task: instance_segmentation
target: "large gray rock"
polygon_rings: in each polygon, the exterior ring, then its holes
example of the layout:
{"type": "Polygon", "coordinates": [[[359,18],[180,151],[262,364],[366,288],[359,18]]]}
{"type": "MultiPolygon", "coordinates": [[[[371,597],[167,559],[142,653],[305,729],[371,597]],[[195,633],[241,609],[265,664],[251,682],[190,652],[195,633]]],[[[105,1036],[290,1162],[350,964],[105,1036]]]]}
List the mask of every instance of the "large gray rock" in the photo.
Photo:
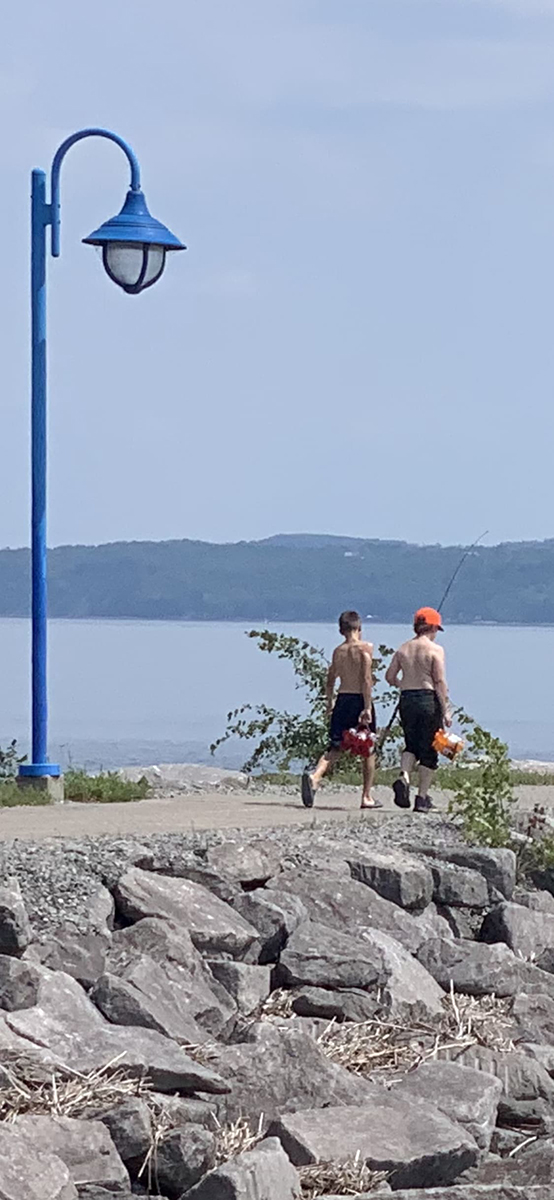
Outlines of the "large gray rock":
{"type": "Polygon", "coordinates": [[[543,1099],[554,1108],[554,1082],[545,1068],[531,1057],[522,1049],[506,1052],[496,1051],[486,1046],[476,1045],[467,1049],[454,1060],[458,1065],[472,1068],[477,1071],[496,1076],[501,1085],[503,1094],[517,1100],[532,1101],[538,1099],[543,1099]]]}
{"type": "Polygon", "coordinates": [[[546,950],[554,950],[554,915],[534,910],[512,902],[505,902],[492,910],[485,918],[480,936],[484,942],[493,943],[504,942],[517,954],[527,958],[537,958],[546,950]]]}
{"type": "Polygon", "coordinates": [[[139,1171],[151,1147],[153,1131],[151,1114],[148,1105],[139,1096],[130,1096],[109,1110],[98,1115],[98,1119],[106,1126],[118,1153],[133,1177],[137,1173],[132,1169],[135,1165],[139,1171]]]}
{"type": "Polygon", "coordinates": [[[264,964],[275,963],[290,936],[309,916],[301,900],[296,896],[283,891],[278,892],[266,889],[261,889],[251,893],[241,893],[233,900],[233,906],[251,926],[257,930],[260,941],[259,963],[264,964]]]}
{"type": "Polygon", "coordinates": [[[516,882],[516,856],[512,850],[503,848],[499,849],[493,849],[478,847],[461,846],[461,847],[434,850],[432,855],[438,858],[481,873],[487,881],[490,893],[494,899],[496,892],[509,901],[512,897],[516,882]]]}
{"type": "Polygon", "coordinates": [[[210,1070],[193,1061],[176,1043],[152,1030],[133,1028],[117,1028],[109,1024],[71,976],[40,969],[43,975],[40,986],[37,1004],[31,1008],[5,1014],[5,1025],[20,1039],[46,1050],[65,1066],[84,1073],[114,1063],[113,1070],[124,1068],[132,1075],[146,1076],[154,1087],[161,1091],[208,1092],[219,1094],[228,1090],[228,1085],[210,1070]]]}
{"type": "Polygon", "coordinates": [[[226,1033],[236,1018],[236,1006],[229,994],[215,978],[184,928],[178,929],[165,919],[146,918],[114,934],[107,964],[109,973],[124,976],[146,958],[160,965],[164,978],[175,984],[176,993],[190,1015],[209,1033],[217,1037],[226,1033]]]}
{"type": "Polygon", "coordinates": [[[364,943],[369,943],[382,953],[386,979],[380,991],[380,1000],[386,1014],[397,1020],[431,1021],[444,1014],[444,993],[442,988],[428,971],[397,942],[386,934],[379,931],[371,931],[364,934],[364,943]]]}
{"type": "Polygon", "coordinates": [[[172,1130],[158,1145],[156,1155],[156,1177],[157,1185],[165,1196],[172,1200],[176,1200],[202,1179],[215,1166],[216,1156],[216,1146],[214,1134],[205,1128],[188,1124],[185,1128],[172,1130]]]}
{"type": "Polygon", "coordinates": [[[489,889],[486,879],[480,872],[448,862],[439,861],[432,863],[432,872],[434,884],[434,899],[437,904],[452,907],[483,909],[489,904],[489,889]]]}
{"type": "Polygon", "coordinates": [[[131,865],[146,871],[181,879],[187,879],[202,886],[226,903],[232,904],[235,898],[243,892],[240,886],[211,866],[203,859],[192,853],[184,855],[170,846],[162,847],[158,846],[155,850],[139,853],[131,865]]]}
{"type": "Polygon", "coordinates": [[[491,945],[466,941],[446,941],[442,939],[434,939],[425,944],[418,953],[418,960],[445,990],[449,990],[451,982],[456,992],[478,996],[494,994],[499,997],[512,997],[523,991],[534,994],[545,994],[554,996],[553,977],[537,967],[520,959],[503,942],[491,945]]]}
{"type": "Polygon", "coordinates": [[[219,845],[209,848],[206,856],[208,864],[219,874],[230,879],[239,884],[260,887],[280,872],[282,855],[278,842],[264,840],[245,842],[230,838],[219,845]]]}
{"type": "Polygon", "coordinates": [[[434,887],[432,873],[426,864],[407,853],[396,851],[374,851],[364,846],[363,852],[353,847],[348,860],[353,878],[369,886],[383,897],[408,910],[421,911],[432,901],[434,887]]]}
{"type": "Polygon", "coordinates": [[[39,943],[32,943],[27,949],[23,957],[27,961],[41,964],[54,971],[61,971],[72,976],[85,988],[91,988],[104,971],[109,944],[109,939],[104,935],[92,933],[84,934],[66,930],[58,930],[55,938],[39,943]]]}
{"type": "Polygon", "coordinates": [[[546,995],[537,995],[517,994],[514,1000],[512,1008],[512,1016],[516,1026],[518,1039],[522,1042],[544,1044],[554,1047],[554,1000],[546,995]]]}
{"type": "Polygon", "coordinates": [[[229,960],[211,960],[208,964],[218,982],[222,985],[234,1000],[241,1015],[247,1017],[259,1012],[269,995],[271,990],[270,966],[248,964],[229,960]]]}
{"type": "Polygon", "coordinates": [[[209,1035],[195,1020],[190,988],[186,988],[168,977],[161,967],[146,955],[130,965],[121,976],[106,973],[98,980],[91,993],[91,998],[106,1018],[115,1025],[136,1026],[152,1029],[182,1044],[197,1045],[207,1040],[209,1035]]]}
{"type": "Polygon", "coordinates": [[[233,1122],[243,1115],[256,1127],[261,1115],[268,1121],[282,1112],[331,1104],[338,1105],[363,1104],[365,1096],[371,1093],[371,1085],[329,1060],[312,1038],[293,1024],[291,1028],[284,1029],[265,1024],[255,1026],[250,1030],[248,1042],[211,1048],[210,1063],[213,1069],[231,1081],[231,1093],[218,1102],[219,1120],[233,1122]]]}
{"type": "Polygon", "coordinates": [[[25,949],[32,939],[32,931],[29,919],[24,905],[18,880],[13,877],[5,879],[0,887],[0,954],[9,955],[20,955],[25,949]]]}
{"type": "MultiPolygon", "coordinates": [[[[530,1186],[520,1187],[512,1184],[500,1185],[483,1185],[467,1183],[463,1185],[429,1190],[413,1189],[394,1191],[394,1200],[553,1200],[549,1185],[536,1187],[530,1186]]],[[[359,1200],[390,1200],[390,1193],[379,1189],[364,1197],[359,1197],[359,1200]]],[[[326,1195],[319,1200],[342,1200],[341,1197],[326,1195]]]]}
{"type": "Polygon", "coordinates": [[[385,969],[383,951],[375,943],[351,936],[309,921],[296,930],[282,954],[279,969],[279,979],[288,987],[311,985],[319,987],[371,990],[385,983],[388,973],[385,969]]]}
{"type": "Polygon", "coordinates": [[[513,896],[513,901],[534,911],[554,914],[554,897],[549,891],[530,891],[520,887],[516,887],[513,896]]]}
{"type": "Polygon", "coordinates": [[[0,1200],[77,1200],[78,1194],[68,1169],[63,1161],[50,1151],[46,1152],[30,1146],[29,1141],[19,1133],[13,1124],[0,1124],[0,1200]]]}
{"type": "Polygon", "coordinates": [[[401,1082],[395,1085],[392,1092],[393,1096],[408,1097],[420,1102],[421,1106],[433,1105],[454,1122],[461,1124],[474,1139],[481,1150],[488,1151],[496,1121],[499,1102],[504,1087],[500,1080],[482,1070],[443,1061],[422,1063],[416,1070],[404,1076],[401,1082]]]}
{"type": "Polygon", "coordinates": [[[40,981],[40,973],[29,963],[16,958],[10,955],[0,955],[0,1009],[11,1010],[30,1007],[36,1002],[40,981]]]}
{"type": "Polygon", "coordinates": [[[292,1009],[299,1016],[360,1023],[372,1019],[379,1013],[380,1001],[377,995],[354,989],[333,990],[316,987],[304,987],[293,991],[292,1009]]]}
{"type": "Polygon", "coordinates": [[[300,1200],[300,1183],[298,1175],[277,1139],[268,1138],[256,1146],[253,1150],[247,1151],[213,1171],[187,1193],[187,1200],[300,1200]]]}
{"type": "Polygon", "coordinates": [[[28,1142],[34,1152],[52,1153],[58,1156],[65,1164],[75,1185],[96,1184],[114,1192],[129,1190],[129,1175],[114,1145],[108,1130],[102,1122],[94,1120],[82,1120],[64,1117],[25,1115],[15,1119],[15,1128],[28,1142]]]}
{"type": "Polygon", "coordinates": [[[200,885],[187,879],[177,879],[149,873],[133,867],[120,879],[115,892],[116,903],[119,911],[127,920],[136,921],[144,917],[155,917],[166,918],[178,926],[184,926],[190,933],[192,941],[199,951],[212,955],[225,954],[242,960],[257,944],[257,931],[234,910],[200,885]]]}
{"type": "Polygon", "coordinates": [[[99,884],[91,894],[88,901],[87,912],[89,931],[106,937],[114,927],[115,905],[111,892],[104,886],[99,884]]]}
{"type": "Polygon", "coordinates": [[[480,1166],[474,1181],[484,1185],[498,1184],[524,1186],[530,1189],[538,1185],[550,1185],[551,1190],[554,1186],[554,1138],[540,1141],[511,1158],[485,1161],[480,1166]]]}
{"type": "Polygon", "coordinates": [[[342,1162],[354,1159],[358,1155],[373,1169],[391,1174],[393,1190],[411,1183],[423,1187],[454,1183],[461,1173],[479,1162],[479,1150],[473,1138],[460,1126],[451,1121],[432,1105],[426,1105],[423,1114],[420,1102],[396,1096],[379,1085],[372,1085],[372,1094],[362,1107],[339,1109],[334,1107],[285,1114],[271,1123],[268,1133],[278,1137],[292,1162],[297,1166],[320,1162],[342,1162]]]}
{"type": "Polygon", "coordinates": [[[448,926],[431,904],[422,914],[415,917],[361,882],[320,871],[305,869],[284,871],[264,894],[276,894],[282,903],[287,893],[299,900],[310,920],[352,935],[371,929],[381,930],[393,937],[412,953],[416,953],[422,944],[431,937],[451,935],[448,926]]]}

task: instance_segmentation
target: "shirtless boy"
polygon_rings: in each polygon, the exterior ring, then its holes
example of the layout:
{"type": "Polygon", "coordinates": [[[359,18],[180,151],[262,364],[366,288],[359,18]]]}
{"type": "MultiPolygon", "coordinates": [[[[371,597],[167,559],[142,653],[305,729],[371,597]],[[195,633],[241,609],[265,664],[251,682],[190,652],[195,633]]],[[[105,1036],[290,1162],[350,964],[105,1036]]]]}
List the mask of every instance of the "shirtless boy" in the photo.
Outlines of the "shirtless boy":
{"type": "Polygon", "coordinates": [[[436,635],[442,628],[442,617],[434,608],[422,607],[416,613],[414,619],[415,637],[406,642],[395,652],[385,677],[390,686],[400,686],[400,717],[405,739],[405,749],[401,758],[400,774],[393,786],[395,804],[403,808],[410,808],[410,771],[419,763],[418,794],[415,799],[414,812],[427,812],[434,806],[428,794],[431,778],[438,765],[438,756],[432,745],[435,734],[442,726],[451,726],[445,670],[445,656],[443,648],[435,643],[436,635]]]}
{"type": "MultiPolygon", "coordinates": [[[[315,793],[325,775],[342,754],[342,738],[345,731],[363,724],[375,733],[375,713],[372,701],[372,667],[373,647],[370,643],[362,641],[362,627],[360,615],[354,611],[344,611],[339,618],[339,629],[345,640],[334,650],[327,678],[327,714],[330,718],[330,745],[311,774],[305,769],[302,779],[302,799],[305,807],[313,807],[315,793]],[[340,682],[337,696],[334,703],[334,694],[337,678],[340,682]]],[[[382,805],[371,794],[375,773],[375,754],[362,758],[363,780],[362,808],[376,808],[382,805]]]]}

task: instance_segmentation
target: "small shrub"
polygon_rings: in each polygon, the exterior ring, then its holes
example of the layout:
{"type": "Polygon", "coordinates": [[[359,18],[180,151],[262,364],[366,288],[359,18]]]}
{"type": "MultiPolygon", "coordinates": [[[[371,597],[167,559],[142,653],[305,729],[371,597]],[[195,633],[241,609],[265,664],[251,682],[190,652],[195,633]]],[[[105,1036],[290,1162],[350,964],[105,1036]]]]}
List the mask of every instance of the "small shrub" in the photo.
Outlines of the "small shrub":
{"type": "Polygon", "coordinates": [[[7,778],[12,778],[17,775],[19,765],[25,762],[27,757],[26,755],[19,755],[16,738],[12,740],[6,749],[0,748],[0,779],[7,778]]]}
{"type": "Polygon", "coordinates": [[[118,774],[109,772],[96,775],[90,775],[83,771],[70,769],[64,776],[65,792],[65,799],[81,802],[99,802],[103,803],[120,802],[126,802],[143,799],[148,795],[150,788],[147,781],[144,777],[135,783],[121,778],[118,774]]]}
{"type": "Polygon", "coordinates": [[[512,829],[512,810],[516,800],[513,790],[511,767],[507,745],[479,725],[462,710],[458,710],[456,716],[466,735],[467,747],[452,774],[455,793],[449,804],[449,813],[461,819],[464,834],[471,840],[490,847],[501,847],[510,844],[512,829]],[[469,771],[463,769],[464,760],[477,765],[469,771]]]}

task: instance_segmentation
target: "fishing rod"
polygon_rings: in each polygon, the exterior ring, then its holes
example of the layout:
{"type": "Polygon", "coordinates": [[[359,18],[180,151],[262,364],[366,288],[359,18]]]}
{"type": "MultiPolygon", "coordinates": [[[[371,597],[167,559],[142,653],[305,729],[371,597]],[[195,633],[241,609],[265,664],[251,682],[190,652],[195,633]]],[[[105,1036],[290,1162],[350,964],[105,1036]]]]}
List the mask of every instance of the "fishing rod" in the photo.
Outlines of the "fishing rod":
{"type": "MultiPolygon", "coordinates": [[[[473,551],[488,533],[488,529],[480,535],[464,552],[452,576],[438,605],[438,611],[442,609],[449,595],[457,577],[466,560],[473,551]]],[[[398,699],[389,722],[379,737],[377,747],[377,752],[380,753],[390,733],[398,714],[400,706],[400,700],[398,699]]]]}

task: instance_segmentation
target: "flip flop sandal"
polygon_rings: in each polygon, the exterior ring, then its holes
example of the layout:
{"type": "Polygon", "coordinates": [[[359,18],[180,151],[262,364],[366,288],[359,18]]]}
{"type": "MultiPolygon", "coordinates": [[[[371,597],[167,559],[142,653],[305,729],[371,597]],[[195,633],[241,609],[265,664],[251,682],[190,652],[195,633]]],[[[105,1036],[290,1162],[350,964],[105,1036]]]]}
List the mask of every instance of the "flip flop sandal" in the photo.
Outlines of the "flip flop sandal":
{"type": "Polygon", "coordinates": [[[312,808],[314,804],[315,790],[308,771],[305,771],[302,776],[301,791],[302,801],[305,808],[312,808]]]}
{"type": "Polygon", "coordinates": [[[376,809],[381,809],[384,807],[383,803],[379,800],[375,799],[372,804],[366,805],[361,805],[361,810],[366,811],[376,809]]]}
{"type": "Polygon", "coordinates": [[[394,803],[401,808],[410,808],[410,791],[409,784],[402,778],[400,777],[395,780],[393,785],[394,803]]]}

